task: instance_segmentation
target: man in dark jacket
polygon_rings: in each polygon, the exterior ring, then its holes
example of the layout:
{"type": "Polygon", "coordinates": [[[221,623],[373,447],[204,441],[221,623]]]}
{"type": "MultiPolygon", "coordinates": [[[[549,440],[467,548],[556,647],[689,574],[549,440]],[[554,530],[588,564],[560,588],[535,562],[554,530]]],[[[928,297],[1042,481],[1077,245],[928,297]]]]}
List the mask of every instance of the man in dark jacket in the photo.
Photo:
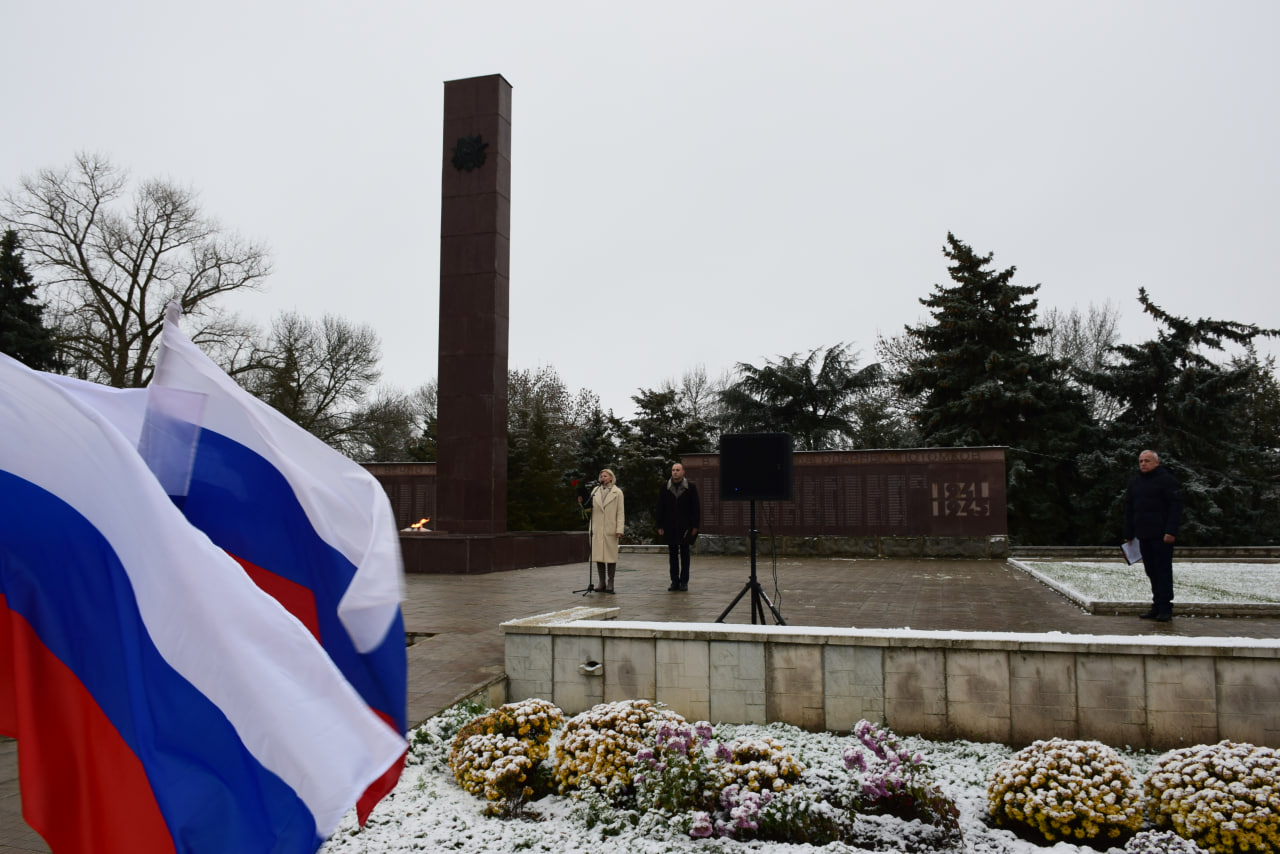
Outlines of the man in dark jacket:
{"type": "Polygon", "coordinates": [[[655,513],[658,536],[668,545],[671,583],[667,591],[687,591],[690,574],[691,544],[697,535],[700,522],[700,504],[696,486],[686,479],[682,464],[677,462],[672,466],[670,478],[659,491],[655,513]]]}
{"type": "Polygon", "coordinates": [[[1152,587],[1153,607],[1141,617],[1166,622],[1171,619],[1173,592],[1172,555],[1182,511],[1182,496],[1179,482],[1167,469],[1161,468],[1158,454],[1150,450],[1143,450],[1139,457],[1140,474],[1131,479],[1126,492],[1123,537],[1126,543],[1135,538],[1139,541],[1143,565],[1152,587]]]}

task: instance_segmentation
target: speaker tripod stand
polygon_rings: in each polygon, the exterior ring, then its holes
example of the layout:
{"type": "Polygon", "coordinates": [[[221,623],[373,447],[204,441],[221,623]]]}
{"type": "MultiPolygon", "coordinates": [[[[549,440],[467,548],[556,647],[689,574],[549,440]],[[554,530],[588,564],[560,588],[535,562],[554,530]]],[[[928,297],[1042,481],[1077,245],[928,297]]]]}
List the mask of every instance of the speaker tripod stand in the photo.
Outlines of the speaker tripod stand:
{"type": "Polygon", "coordinates": [[[756,543],[758,532],[756,528],[755,501],[753,498],[750,502],[750,577],[747,583],[725,610],[721,613],[716,622],[723,623],[726,617],[746,594],[751,593],[751,624],[766,625],[765,606],[772,612],[777,625],[786,625],[781,615],[765,593],[758,580],[756,563],[757,551],[756,543]]]}

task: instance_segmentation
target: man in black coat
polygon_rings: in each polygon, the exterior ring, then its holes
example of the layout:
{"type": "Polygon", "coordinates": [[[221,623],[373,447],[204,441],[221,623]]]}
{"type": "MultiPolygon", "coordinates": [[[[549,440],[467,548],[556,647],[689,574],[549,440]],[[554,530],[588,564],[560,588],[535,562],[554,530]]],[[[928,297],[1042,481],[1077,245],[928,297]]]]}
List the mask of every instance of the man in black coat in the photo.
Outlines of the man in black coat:
{"type": "Polygon", "coordinates": [[[1172,555],[1183,506],[1180,484],[1173,474],[1161,467],[1158,453],[1145,449],[1139,456],[1140,473],[1131,480],[1126,491],[1123,537],[1126,543],[1137,537],[1143,563],[1152,588],[1153,606],[1142,618],[1166,622],[1171,619],[1173,592],[1172,555]]]}
{"type": "Polygon", "coordinates": [[[678,462],[672,465],[671,476],[659,491],[655,513],[658,536],[668,545],[671,583],[667,591],[687,591],[690,574],[691,544],[697,535],[700,522],[700,504],[696,486],[686,479],[682,464],[678,462]]]}

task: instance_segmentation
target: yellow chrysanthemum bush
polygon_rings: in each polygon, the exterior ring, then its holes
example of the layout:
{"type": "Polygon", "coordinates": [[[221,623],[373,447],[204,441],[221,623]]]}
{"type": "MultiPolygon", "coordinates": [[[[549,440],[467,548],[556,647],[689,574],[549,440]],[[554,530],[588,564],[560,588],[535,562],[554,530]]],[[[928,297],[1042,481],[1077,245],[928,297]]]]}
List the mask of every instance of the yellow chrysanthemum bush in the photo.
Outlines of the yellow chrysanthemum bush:
{"type": "Polygon", "coordinates": [[[485,812],[490,815],[513,816],[520,814],[525,802],[536,793],[530,782],[537,763],[531,756],[531,746],[528,742],[502,735],[477,734],[469,737],[463,745],[451,755],[456,780],[463,789],[487,800],[485,812]]]}
{"type": "Polygon", "coordinates": [[[530,742],[538,748],[539,758],[545,758],[549,751],[548,745],[554,732],[564,724],[563,712],[550,701],[534,698],[509,704],[481,713],[459,729],[454,738],[453,747],[454,752],[471,736],[481,734],[506,736],[530,742]]]}
{"type": "Polygon", "coordinates": [[[1143,818],[1141,794],[1130,769],[1118,752],[1099,742],[1056,739],[1037,741],[996,766],[989,780],[987,792],[990,814],[995,822],[1048,842],[1063,840],[1081,844],[1110,843],[1131,836],[1141,828],[1143,818]]]}
{"type": "Polygon", "coordinates": [[[516,703],[508,704],[480,715],[460,729],[454,738],[449,757],[449,765],[459,785],[465,790],[487,800],[486,814],[510,816],[518,815],[527,801],[549,791],[550,785],[542,764],[549,756],[551,736],[563,723],[563,712],[552,703],[539,699],[529,699],[516,703]]]}
{"type": "Polygon", "coordinates": [[[632,794],[639,752],[653,743],[658,728],[663,722],[685,724],[685,719],[677,713],[644,700],[630,700],[598,705],[569,719],[560,733],[554,747],[554,782],[561,794],[593,789],[611,800],[618,801],[632,794]]]}
{"type": "Polygon", "coordinates": [[[1220,854],[1240,852],[1280,852],[1280,756],[1275,749],[1225,740],[1216,744],[1195,746],[1168,752],[1157,760],[1144,783],[1148,814],[1157,826],[1173,830],[1206,850],[1220,854]]]}
{"type": "Polygon", "coordinates": [[[805,767],[791,755],[787,747],[769,735],[752,738],[737,738],[724,744],[721,753],[725,764],[721,770],[723,777],[723,787],[737,786],[740,791],[760,792],[779,792],[799,781],[805,767]]]}

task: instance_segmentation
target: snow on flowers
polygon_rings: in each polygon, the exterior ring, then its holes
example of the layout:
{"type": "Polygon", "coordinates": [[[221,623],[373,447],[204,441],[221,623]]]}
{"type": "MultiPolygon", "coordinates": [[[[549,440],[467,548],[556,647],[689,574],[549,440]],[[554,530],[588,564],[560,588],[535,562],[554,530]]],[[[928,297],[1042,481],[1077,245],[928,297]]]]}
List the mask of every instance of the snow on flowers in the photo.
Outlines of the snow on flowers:
{"type": "Polygon", "coordinates": [[[568,720],[551,735],[551,727],[564,719],[558,709],[539,699],[494,709],[461,728],[454,739],[449,762],[460,787],[487,800],[488,815],[518,816],[529,799],[551,791],[591,801],[594,810],[634,811],[635,815],[665,815],[665,826],[693,838],[719,837],[744,841],[756,839],[822,844],[858,839],[858,813],[890,815],[938,826],[937,843],[960,843],[955,805],[927,780],[923,757],[906,753],[891,732],[866,722],[858,728],[859,745],[845,752],[847,775],[834,783],[821,777],[806,781],[805,768],[783,741],[767,733],[715,740],[715,730],[707,721],[689,722],[673,711],[643,700],[600,704],[568,720]],[[871,758],[854,759],[866,750],[871,758]],[[536,725],[516,725],[522,721],[536,721],[536,725]]]}
{"type": "Polygon", "coordinates": [[[997,824],[1013,824],[1038,833],[1049,842],[1060,839],[1087,841],[1127,837],[1139,830],[1143,819],[1141,794],[1126,763],[1114,749],[1095,741],[1075,741],[1056,738],[1035,742],[999,765],[993,773],[988,790],[990,812],[997,824]]]}
{"type": "Polygon", "coordinates": [[[780,723],[758,726],[689,722],[668,709],[643,701],[602,704],[566,722],[561,711],[546,701],[530,700],[493,710],[468,703],[450,709],[412,731],[409,763],[415,770],[363,828],[351,816],[326,851],[438,850],[441,845],[467,851],[518,851],[532,846],[610,852],[736,850],[739,843],[771,850],[774,843],[822,846],[840,842],[857,850],[921,852],[956,850],[1026,852],[1047,844],[1064,851],[1090,847],[1133,854],[1278,853],[1276,817],[1280,812],[1276,751],[1230,742],[1156,754],[1111,751],[1098,743],[1054,739],[1019,752],[1003,745],[904,738],[873,722],[860,722],[849,736],[808,732],[780,723]],[[1024,791],[1021,803],[1064,821],[1053,842],[1031,824],[1000,813],[1024,791]],[[1090,839],[1085,817],[1111,807],[1116,821],[1091,820],[1100,832],[1090,839]],[[1133,790],[1134,769],[1148,770],[1145,789],[1133,790]],[[628,731],[626,739],[609,728],[615,724],[628,731]]]}
{"type": "Polygon", "coordinates": [[[1194,841],[1202,848],[1219,854],[1280,851],[1280,757],[1274,749],[1223,740],[1217,744],[1188,747],[1164,754],[1155,764],[1145,783],[1148,813],[1158,827],[1170,827],[1181,836],[1194,841]]]}

